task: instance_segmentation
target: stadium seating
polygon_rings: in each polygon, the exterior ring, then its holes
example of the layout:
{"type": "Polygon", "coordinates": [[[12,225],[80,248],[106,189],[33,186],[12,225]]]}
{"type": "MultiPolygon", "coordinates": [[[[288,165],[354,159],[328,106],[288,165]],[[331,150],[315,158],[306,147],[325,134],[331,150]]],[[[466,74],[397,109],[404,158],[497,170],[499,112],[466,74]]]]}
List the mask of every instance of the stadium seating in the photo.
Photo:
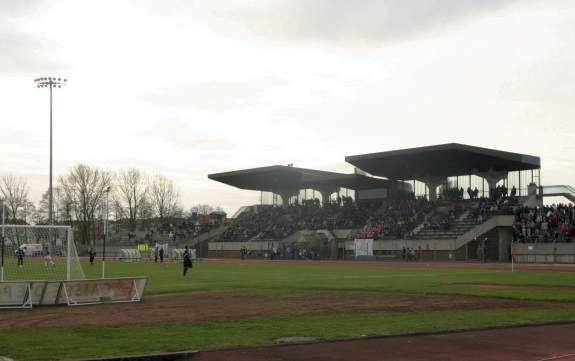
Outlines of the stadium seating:
{"type": "Polygon", "coordinates": [[[536,209],[524,208],[520,206],[518,198],[500,196],[496,199],[473,199],[469,200],[455,199],[430,202],[424,199],[406,199],[373,204],[363,204],[347,203],[342,205],[332,204],[322,207],[316,202],[311,201],[303,205],[292,205],[288,207],[259,206],[243,213],[229,225],[219,238],[219,241],[236,242],[254,241],[258,240],[279,241],[299,231],[312,230],[355,229],[352,238],[372,238],[377,240],[396,239],[419,239],[423,240],[446,239],[455,239],[496,215],[515,215],[516,221],[514,228],[515,240],[527,242],[570,241],[575,238],[575,208],[561,205],[536,209]]]}
{"type": "Polygon", "coordinates": [[[513,227],[514,235],[514,240],[518,242],[572,242],[575,238],[575,207],[571,204],[570,206],[559,204],[534,209],[525,207],[517,207],[514,212],[515,218],[515,223],[513,227]]]}

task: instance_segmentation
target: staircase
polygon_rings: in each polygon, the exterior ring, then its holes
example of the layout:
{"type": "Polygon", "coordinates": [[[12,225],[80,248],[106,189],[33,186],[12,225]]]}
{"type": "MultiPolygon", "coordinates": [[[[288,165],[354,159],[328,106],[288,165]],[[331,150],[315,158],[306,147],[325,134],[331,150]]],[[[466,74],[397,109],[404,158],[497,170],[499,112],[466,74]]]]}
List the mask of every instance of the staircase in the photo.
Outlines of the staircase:
{"type": "Polygon", "coordinates": [[[425,228],[421,230],[416,234],[416,238],[419,239],[433,240],[436,239],[455,239],[471,230],[472,229],[477,226],[474,220],[468,211],[466,211],[453,222],[450,225],[448,229],[433,229],[425,228]]]}

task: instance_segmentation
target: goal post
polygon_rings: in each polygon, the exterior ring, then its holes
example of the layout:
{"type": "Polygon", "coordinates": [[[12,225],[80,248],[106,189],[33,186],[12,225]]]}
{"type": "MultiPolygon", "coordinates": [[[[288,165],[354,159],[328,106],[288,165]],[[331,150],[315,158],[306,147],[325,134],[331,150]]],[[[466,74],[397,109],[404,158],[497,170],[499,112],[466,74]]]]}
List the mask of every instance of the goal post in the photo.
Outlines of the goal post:
{"type": "Polygon", "coordinates": [[[147,282],[147,277],[86,279],[79,259],[74,241],[72,228],[68,226],[1,225],[0,236],[2,263],[2,275],[0,281],[0,308],[27,308],[44,305],[66,305],[71,306],[106,303],[140,302],[147,282]]]}
{"type": "Polygon", "coordinates": [[[84,280],[85,276],[79,260],[74,242],[72,228],[68,226],[51,225],[43,226],[19,225],[1,225],[1,247],[2,267],[0,281],[43,280],[84,280]]]}

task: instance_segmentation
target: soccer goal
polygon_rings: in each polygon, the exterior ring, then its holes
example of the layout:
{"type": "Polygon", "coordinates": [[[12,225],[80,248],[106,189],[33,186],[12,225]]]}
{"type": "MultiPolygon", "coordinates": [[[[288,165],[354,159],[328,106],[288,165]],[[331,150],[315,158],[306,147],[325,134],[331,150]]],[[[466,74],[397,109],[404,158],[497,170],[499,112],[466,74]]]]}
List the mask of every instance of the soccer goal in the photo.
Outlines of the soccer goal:
{"type": "Polygon", "coordinates": [[[73,238],[73,233],[70,226],[41,226],[19,225],[0,225],[1,269],[0,281],[65,280],[84,280],[85,276],[79,260],[73,238]]]}

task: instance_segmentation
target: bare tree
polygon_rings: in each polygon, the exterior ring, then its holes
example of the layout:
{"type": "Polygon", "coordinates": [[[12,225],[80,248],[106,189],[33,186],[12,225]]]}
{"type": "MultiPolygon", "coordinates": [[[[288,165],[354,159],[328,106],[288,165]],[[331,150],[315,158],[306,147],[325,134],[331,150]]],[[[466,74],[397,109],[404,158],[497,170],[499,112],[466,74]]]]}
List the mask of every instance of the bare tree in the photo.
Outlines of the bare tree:
{"type": "Polygon", "coordinates": [[[24,222],[24,224],[28,224],[30,222],[34,222],[35,218],[36,220],[36,215],[37,211],[34,203],[30,201],[26,201],[24,205],[20,208],[18,215],[18,218],[24,222]]]}
{"type": "Polygon", "coordinates": [[[154,218],[154,208],[152,203],[151,198],[148,194],[147,196],[143,198],[140,206],[138,210],[138,217],[142,222],[142,227],[147,227],[152,221],[153,216],[154,218]]]}
{"type": "Polygon", "coordinates": [[[155,214],[161,220],[173,216],[174,213],[178,206],[179,200],[179,191],[172,180],[160,175],[156,175],[152,180],[150,186],[150,201],[155,214]]]}
{"type": "Polygon", "coordinates": [[[21,177],[16,177],[12,175],[5,175],[0,180],[0,192],[11,217],[14,222],[16,222],[19,210],[29,202],[28,196],[29,188],[25,179],[21,177]]]}
{"type": "Polygon", "coordinates": [[[117,198],[120,198],[115,193],[112,199],[112,204],[111,208],[114,214],[114,220],[117,222],[121,220],[126,218],[126,215],[124,207],[122,206],[122,202],[117,198]]]}
{"type": "Polygon", "coordinates": [[[74,199],[68,194],[60,187],[56,187],[54,194],[55,195],[54,200],[56,206],[54,214],[55,220],[60,224],[71,224],[74,219],[74,213],[75,206],[74,199]]]}
{"type": "MultiPolygon", "coordinates": [[[[53,193],[53,208],[54,206],[53,219],[55,224],[71,224],[73,217],[73,202],[64,191],[61,186],[55,186],[53,193]]],[[[46,190],[42,195],[37,207],[35,219],[36,223],[47,224],[48,220],[49,196],[49,190],[46,190]]]]}
{"type": "Polygon", "coordinates": [[[66,197],[72,202],[76,220],[78,221],[80,228],[82,241],[86,242],[90,240],[90,229],[95,220],[96,211],[101,204],[107,193],[110,190],[112,177],[108,172],[97,169],[84,164],[80,164],[73,167],[67,175],[58,177],[58,182],[66,197]]]}
{"type": "Polygon", "coordinates": [[[146,178],[137,168],[131,168],[117,175],[117,187],[118,199],[126,208],[132,230],[135,230],[136,226],[136,221],[139,214],[139,210],[146,197],[147,191],[148,193],[146,178]]]}
{"type": "MultiPolygon", "coordinates": [[[[35,221],[39,224],[44,224],[48,222],[49,196],[49,188],[42,195],[37,208],[35,221]]],[[[57,186],[54,189],[54,203],[57,204],[56,199],[57,199],[56,192],[57,186]]],[[[58,221],[58,218],[56,214],[54,214],[54,221],[57,225],[58,221]]],[[[56,205],[55,209],[59,208],[56,205]]]]}

